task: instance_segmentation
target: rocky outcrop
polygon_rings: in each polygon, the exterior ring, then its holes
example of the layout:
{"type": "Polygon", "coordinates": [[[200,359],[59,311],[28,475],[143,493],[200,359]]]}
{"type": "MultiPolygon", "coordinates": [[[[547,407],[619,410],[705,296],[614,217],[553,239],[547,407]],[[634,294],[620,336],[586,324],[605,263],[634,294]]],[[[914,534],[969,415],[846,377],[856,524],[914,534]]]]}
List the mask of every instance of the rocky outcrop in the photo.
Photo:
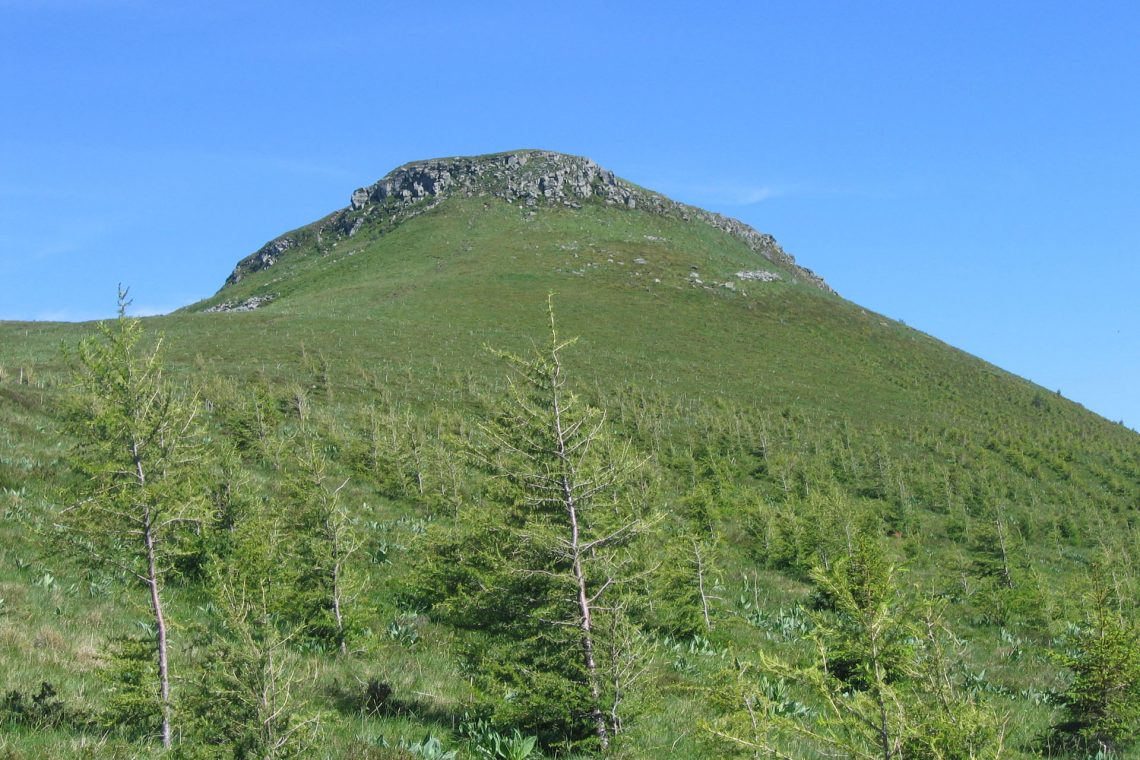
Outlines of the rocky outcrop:
{"type": "Polygon", "coordinates": [[[823,279],[799,265],[771,237],[740,221],[669,199],[620,179],[590,159],[547,151],[528,150],[483,156],[447,158],[413,162],[397,168],[375,184],[353,191],[349,207],[326,218],[313,227],[276,239],[239,263],[226,284],[236,283],[244,275],[273,265],[284,252],[298,245],[298,237],[314,235],[317,241],[355,236],[369,221],[385,230],[429,210],[451,196],[490,196],[527,207],[558,205],[576,208],[587,202],[598,202],[617,207],[707,224],[745,243],[751,250],[792,273],[795,279],[801,279],[831,293],[823,279]]]}
{"type": "Polygon", "coordinates": [[[779,281],[782,279],[778,273],[765,270],[755,270],[751,271],[740,271],[735,274],[737,278],[744,281],[773,282],[779,281]]]}
{"type": "Polygon", "coordinates": [[[267,295],[253,296],[243,300],[235,300],[225,301],[203,310],[207,313],[243,312],[255,310],[273,301],[275,296],[271,294],[267,295]]]}
{"type": "Polygon", "coordinates": [[[437,159],[410,163],[397,169],[375,184],[355,191],[352,196],[352,209],[363,209],[369,204],[383,203],[391,199],[410,204],[428,197],[459,193],[470,196],[486,194],[531,206],[541,203],[575,206],[592,197],[599,197],[608,202],[636,207],[636,198],[627,185],[589,159],[543,151],[521,151],[468,158],[437,159]]]}

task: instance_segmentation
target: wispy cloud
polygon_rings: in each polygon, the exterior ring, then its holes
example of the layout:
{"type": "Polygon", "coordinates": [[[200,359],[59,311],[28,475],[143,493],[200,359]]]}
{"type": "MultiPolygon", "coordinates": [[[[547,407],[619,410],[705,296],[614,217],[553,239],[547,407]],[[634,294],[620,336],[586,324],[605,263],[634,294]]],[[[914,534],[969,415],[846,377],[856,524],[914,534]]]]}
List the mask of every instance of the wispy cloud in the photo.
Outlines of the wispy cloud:
{"type": "Polygon", "coordinates": [[[44,244],[32,250],[29,254],[29,258],[36,261],[50,259],[75,253],[81,251],[83,247],[79,243],[59,241],[44,244]]]}
{"type": "MultiPolygon", "coordinates": [[[[84,322],[115,318],[113,311],[101,311],[77,310],[65,308],[50,308],[48,309],[30,310],[25,312],[0,309],[0,320],[23,321],[84,322]]],[[[148,304],[132,305],[128,307],[128,315],[135,317],[149,317],[166,315],[193,301],[174,305],[156,305],[148,304]]]]}
{"type": "Polygon", "coordinates": [[[802,183],[784,184],[753,184],[730,181],[715,183],[693,184],[678,182],[662,181],[647,185],[679,200],[707,207],[747,207],[774,199],[794,196],[820,198],[837,196],[859,198],[894,198],[899,194],[900,188],[855,187],[849,186],[802,183]]]}
{"type": "Polygon", "coordinates": [[[79,311],[64,309],[51,309],[37,311],[31,314],[5,315],[5,319],[40,321],[59,322],[84,322],[110,318],[109,314],[87,311],[79,311]]]}
{"type": "Polygon", "coordinates": [[[252,154],[248,152],[235,152],[197,150],[193,151],[165,151],[150,155],[157,157],[164,157],[168,165],[172,161],[192,162],[197,165],[206,165],[215,164],[230,171],[236,167],[247,170],[305,177],[344,180],[353,178],[355,173],[338,166],[318,161],[313,161],[287,156],[267,154],[252,154]]]}
{"type": "Polygon", "coordinates": [[[167,314],[186,304],[181,304],[177,306],[159,306],[147,304],[142,304],[138,305],[132,305],[128,308],[128,312],[131,316],[140,317],[144,317],[159,316],[167,314]]]}
{"type": "Polygon", "coordinates": [[[706,194],[723,203],[730,205],[751,205],[765,201],[785,193],[777,188],[765,186],[749,187],[741,186],[739,187],[724,187],[705,190],[706,194]]]}
{"type": "Polygon", "coordinates": [[[0,198],[33,201],[49,201],[58,202],[62,200],[73,200],[83,198],[88,194],[84,191],[64,187],[41,185],[24,185],[0,182],[0,198]]]}
{"type": "Polygon", "coordinates": [[[81,11],[123,7],[143,7],[144,3],[140,0],[0,0],[0,10],[31,11],[35,12],[50,11],[81,11]]]}
{"type": "Polygon", "coordinates": [[[731,182],[698,185],[664,181],[649,185],[677,199],[702,205],[717,206],[748,206],[758,204],[768,200],[795,192],[794,188],[773,185],[737,183],[731,182]]]}
{"type": "Polygon", "coordinates": [[[196,302],[202,298],[201,294],[194,295],[183,292],[174,294],[167,294],[166,301],[155,303],[131,303],[127,310],[129,315],[137,317],[146,317],[167,315],[176,310],[196,302]]]}

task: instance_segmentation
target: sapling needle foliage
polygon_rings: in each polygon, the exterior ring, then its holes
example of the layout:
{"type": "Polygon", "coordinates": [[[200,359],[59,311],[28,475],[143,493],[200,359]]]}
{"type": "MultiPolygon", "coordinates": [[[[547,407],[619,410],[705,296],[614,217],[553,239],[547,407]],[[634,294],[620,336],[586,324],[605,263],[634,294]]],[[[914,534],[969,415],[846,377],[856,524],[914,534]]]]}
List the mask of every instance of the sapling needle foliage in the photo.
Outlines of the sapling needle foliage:
{"type": "Polygon", "coordinates": [[[75,373],[77,392],[75,409],[70,419],[75,441],[70,464],[83,477],[59,516],[58,525],[65,542],[126,579],[128,585],[146,591],[155,634],[154,653],[157,675],[163,746],[172,747],[172,707],[168,620],[163,589],[178,550],[177,533],[197,527],[204,516],[204,502],[194,484],[200,469],[197,399],[181,394],[164,376],[160,341],[145,349],[140,321],[126,316],[126,291],[120,291],[118,319],[99,325],[98,332],[78,345],[75,373]]]}

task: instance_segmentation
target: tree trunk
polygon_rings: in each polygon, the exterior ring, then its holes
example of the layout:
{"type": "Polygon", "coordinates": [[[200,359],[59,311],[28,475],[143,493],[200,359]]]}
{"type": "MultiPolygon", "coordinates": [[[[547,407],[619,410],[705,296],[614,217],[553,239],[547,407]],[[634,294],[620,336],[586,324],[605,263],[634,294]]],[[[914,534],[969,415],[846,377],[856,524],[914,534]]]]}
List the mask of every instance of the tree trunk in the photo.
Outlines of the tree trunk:
{"type": "MultiPolygon", "coordinates": [[[[169,750],[172,745],[170,688],[168,662],[168,649],[167,632],[161,597],[153,519],[149,506],[144,508],[143,521],[143,538],[146,552],[147,572],[145,582],[148,587],[157,635],[157,655],[159,670],[162,719],[162,739],[164,748],[169,750]]],[[[143,466],[138,442],[134,441],[131,446],[131,450],[135,471],[136,481],[141,490],[146,488],[146,473],[143,466]]]]}
{"type": "Polygon", "coordinates": [[[592,702],[590,712],[602,750],[608,749],[609,740],[608,731],[604,715],[600,707],[601,697],[597,676],[597,669],[593,651],[591,612],[586,580],[578,551],[578,533],[576,516],[572,505],[570,511],[573,528],[574,552],[573,569],[577,585],[581,635],[581,644],[583,659],[587,672],[592,702]]]}
{"type": "Polygon", "coordinates": [[[1006,539],[1006,532],[1003,520],[1000,517],[995,523],[997,536],[1002,557],[1002,580],[1007,589],[1014,589],[1014,583],[1008,553],[1006,539]]]}
{"type": "Polygon", "coordinates": [[[879,712],[880,723],[877,729],[884,760],[892,760],[893,754],[891,744],[890,728],[886,698],[884,691],[886,679],[886,674],[882,666],[879,649],[878,630],[878,622],[873,619],[870,623],[869,635],[871,646],[871,654],[873,670],[875,681],[875,698],[879,712]]]}
{"type": "Polygon", "coordinates": [[[609,747],[609,734],[604,714],[601,708],[601,693],[594,654],[591,614],[591,602],[587,588],[587,581],[582,564],[580,533],[573,483],[573,470],[566,448],[565,434],[562,425],[562,413],[560,395],[559,365],[555,362],[551,376],[551,384],[553,408],[553,417],[557,456],[562,466],[561,484],[562,488],[562,500],[570,523],[572,567],[577,587],[577,599],[582,655],[591,696],[590,714],[602,751],[609,747]]]}
{"type": "Polygon", "coordinates": [[[149,588],[152,608],[157,632],[157,648],[161,696],[162,718],[162,740],[165,749],[170,749],[172,745],[171,718],[170,683],[168,669],[168,649],[167,632],[160,592],[154,537],[148,514],[144,535],[146,545],[148,570],[146,582],[149,588]]]}
{"type": "Polygon", "coordinates": [[[693,544],[696,565],[698,585],[704,621],[706,626],[706,630],[711,630],[712,627],[710,618],[708,598],[705,591],[704,580],[704,576],[703,559],[701,554],[699,542],[694,539],[693,544]]]}
{"type": "Polygon", "coordinates": [[[337,628],[337,636],[341,655],[347,655],[347,648],[341,605],[341,586],[340,577],[341,561],[338,555],[334,561],[332,583],[333,581],[333,610],[337,628]]]}

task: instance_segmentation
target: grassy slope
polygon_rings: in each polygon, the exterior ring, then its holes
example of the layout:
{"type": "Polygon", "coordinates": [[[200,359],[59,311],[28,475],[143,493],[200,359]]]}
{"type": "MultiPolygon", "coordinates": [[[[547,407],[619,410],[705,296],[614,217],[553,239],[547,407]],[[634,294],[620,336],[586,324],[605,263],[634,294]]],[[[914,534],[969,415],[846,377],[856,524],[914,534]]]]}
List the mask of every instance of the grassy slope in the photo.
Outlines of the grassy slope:
{"type": "Polygon", "coordinates": [[[280,301],[255,313],[170,320],[163,326],[189,355],[207,345],[222,366],[249,355],[250,337],[261,349],[253,354],[281,361],[303,341],[335,357],[421,366],[434,359],[452,365],[480,360],[482,343],[518,347],[526,337],[542,335],[541,308],[547,291],[556,291],[564,330],[583,337],[578,360],[601,377],[692,395],[718,394],[772,406],[796,402],[856,419],[928,422],[950,401],[985,397],[990,390],[1013,395],[1035,392],[1030,386],[897,323],[804,286],[735,282],[734,272],[767,264],[738,242],[713,230],[623,211],[593,207],[578,212],[556,209],[534,216],[497,201],[486,211],[480,198],[452,202],[378,240],[349,240],[321,256],[292,256],[204,303],[264,292],[279,293],[280,301]],[[744,295],[708,285],[731,280],[744,295]],[[690,271],[697,271],[707,287],[690,285],[690,271]],[[646,240],[651,233],[667,242],[646,240]]]}
{"type": "MultiPolygon", "coordinates": [[[[970,563],[985,514],[969,494],[988,487],[1018,521],[1027,575],[1056,594],[1057,619],[1065,618],[1065,594],[1107,524],[1126,546],[1140,492],[1140,438],[1073,404],[891,320],[801,284],[737,282],[733,273],[767,264],[737,241],[708,228],[601,206],[530,211],[498,201],[458,198],[384,235],[361,234],[320,251],[303,249],[183,313],[146,321],[167,336],[171,367],[189,377],[263,378],[279,387],[309,387],[318,366],[324,366],[336,396],[323,402],[340,418],[351,419],[380,392],[423,413],[438,405],[464,416],[502,378],[502,366],[481,347],[519,349],[542,336],[546,292],[556,291],[561,330],[582,338],[570,356],[574,376],[644,449],[656,446],[664,467],[703,439],[730,440],[744,460],[755,456],[755,439],[772,426],[771,450],[804,478],[829,466],[852,495],[860,493],[856,471],[886,458],[908,486],[914,525],[895,542],[917,582],[944,592],[970,563]],[[272,292],[275,302],[251,313],[195,314],[195,307],[272,292]],[[849,483],[834,459],[852,456],[849,483]]],[[[82,325],[0,323],[0,479],[7,519],[0,531],[0,668],[9,674],[2,688],[29,687],[43,679],[64,683],[92,704],[99,700],[91,673],[102,639],[134,616],[129,606],[82,588],[79,569],[39,556],[15,517],[39,510],[61,474],[55,412],[64,377],[59,345],[71,345],[90,330],[82,325]]],[[[406,691],[434,695],[435,710],[447,711],[459,697],[446,653],[446,634],[429,627],[416,652],[384,645],[363,668],[389,674],[406,691]]],[[[725,597],[732,601],[748,591],[742,578],[762,578],[766,605],[774,610],[791,603],[804,588],[792,575],[758,569],[742,516],[726,516],[725,597]]],[[[1009,691],[1027,688],[1033,675],[1051,685],[1055,672],[1035,649],[1032,668],[1010,658],[992,621],[980,620],[974,601],[955,598],[958,625],[978,638],[977,661],[1009,691]]],[[[690,756],[700,748],[664,716],[645,721],[636,737],[646,756],[690,756]]],[[[772,467],[758,475],[755,461],[738,461],[734,471],[744,490],[765,503],[799,502],[772,467]]],[[[423,718],[343,722],[334,749],[358,735],[422,731],[433,724],[423,718]]],[[[726,610],[717,646],[744,650],[773,644],[726,610]]],[[[1026,736],[1049,720],[1049,708],[1013,698],[1008,703],[1026,736]]],[[[692,655],[692,669],[665,668],[665,678],[691,688],[719,665],[692,655]]],[[[365,480],[354,494],[393,520],[415,508],[371,493],[365,480]]],[[[673,699],[672,715],[697,715],[704,709],[681,689],[673,699]]],[[[35,754],[38,741],[54,751],[78,739],[24,738],[18,746],[35,754]]],[[[1049,631],[1028,626],[1021,636],[1045,644],[1049,631]]],[[[325,680],[350,675],[324,663],[325,680]]],[[[376,627],[393,612],[379,604],[376,627]]]]}

